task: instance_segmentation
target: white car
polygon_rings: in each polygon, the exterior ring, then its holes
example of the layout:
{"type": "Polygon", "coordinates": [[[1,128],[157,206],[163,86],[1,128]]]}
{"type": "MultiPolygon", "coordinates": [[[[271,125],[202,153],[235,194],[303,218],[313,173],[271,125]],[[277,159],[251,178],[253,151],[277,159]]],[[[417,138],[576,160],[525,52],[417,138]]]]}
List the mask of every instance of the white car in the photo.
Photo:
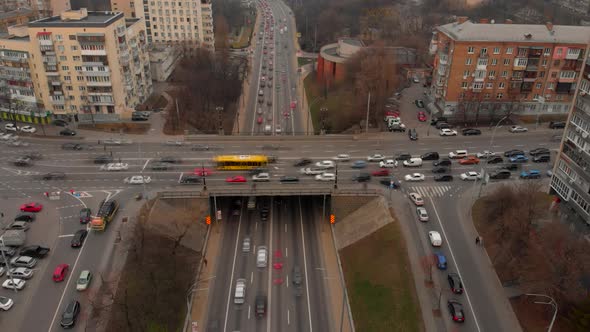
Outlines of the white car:
{"type": "Polygon", "coordinates": [[[127,170],[128,168],[128,164],[126,163],[109,163],[104,165],[99,169],[103,170],[110,171],[118,171],[127,170]]]}
{"type": "Polygon", "coordinates": [[[334,161],[326,160],[322,161],[320,161],[315,164],[316,167],[326,169],[330,169],[335,167],[334,161]]]}
{"type": "Polygon", "coordinates": [[[442,245],[442,238],[439,232],[435,231],[429,231],[428,234],[428,236],[432,246],[437,247],[443,246],[442,245]]]}
{"type": "Polygon", "coordinates": [[[336,176],[335,175],[334,173],[323,173],[315,176],[315,179],[319,181],[335,181],[336,176]]]}
{"type": "Polygon", "coordinates": [[[5,271],[5,267],[1,266],[0,267],[0,277],[4,274],[6,270],[5,271]]]}
{"type": "Polygon", "coordinates": [[[13,305],[14,304],[13,300],[9,298],[4,296],[0,296],[0,309],[1,309],[5,311],[9,310],[13,305]]]}
{"type": "Polygon", "coordinates": [[[3,140],[15,140],[19,137],[11,133],[7,133],[3,135],[0,135],[0,139],[3,140]]]}
{"type": "Polygon", "coordinates": [[[473,171],[469,171],[471,172],[462,173],[460,176],[461,179],[465,181],[465,180],[472,181],[480,180],[482,177],[480,173],[473,171]]]}
{"type": "Polygon", "coordinates": [[[338,154],[338,155],[332,158],[335,161],[350,161],[351,158],[350,155],[346,154],[338,154]]]}
{"type": "Polygon", "coordinates": [[[257,250],[256,266],[260,268],[263,268],[267,266],[268,256],[268,251],[266,246],[259,246],[257,250]]]}
{"type": "Polygon", "coordinates": [[[21,279],[30,279],[33,275],[33,270],[28,268],[22,267],[18,267],[16,268],[11,268],[10,271],[10,276],[14,278],[21,279]]]}
{"type": "Polygon", "coordinates": [[[10,131],[16,132],[16,131],[20,130],[20,127],[16,126],[12,123],[9,123],[5,125],[5,130],[10,131]]]}
{"type": "Polygon", "coordinates": [[[7,279],[2,285],[2,287],[13,290],[20,290],[24,288],[26,282],[25,281],[25,280],[15,278],[13,279],[7,279]]]}
{"type": "Polygon", "coordinates": [[[427,211],[424,207],[417,207],[416,210],[416,212],[420,221],[425,222],[429,220],[429,217],[427,211]]]}
{"type": "Polygon", "coordinates": [[[136,175],[134,176],[128,177],[124,179],[124,183],[131,184],[147,184],[151,182],[151,177],[149,176],[136,175]]]}
{"type": "Polygon", "coordinates": [[[476,157],[482,159],[486,159],[493,156],[497,155],[495,154],[497,153],[493,152],[487,150],[482,151],[484,152],[478,153],[477,152],[476,157]]]}
{"type": "Polygon", "coordinates": [[[398,166],[398,162],[397,160],[389,159],[388,160],[382,161],[379,164],[380,168],[393,168],[398,166]]]}
{"type": "Polygon", "coordinates": [[[408,174],[404,176],[405,181],[414,181],[412,182],[419,181],[424,181],[425,179],[425,178],[424,174],[418,173],[414,173],[412,174],[408,174]]]}
{"type": "Polygon", "coordinates": [[[252,176],[252,180],[258,182],[266,182],[270,181],[270,177],[269,173],[264,172],[262,173],[256,174],[252,176]]]}
{"type": "Polygon", "coordinates": [[[440,136],[457,136],[457,132],[456,130],[448,129],[444,128],[446,129],[441,129],[439,133],[440,136]]]}
{"type": "Polygon", "coordinates": [[[417,193],[414,192],[409,194],[409,197],[416,206],[422,206],[424,205],[424,201],[422,196],[418,193],[417,193]]]}
{"type": "Polygon", "coordinates": [[[301,174],[310,175],[317,175],[326,172],[327,168],[313,168],[309,167],[307,168],[301,168],[300,171],[301,174]]]}
{"type": "Polygon", "coordinates": [[[19,129],[23,132],[31,133],[35,133],[36,132],[36,128],[31,126],[25,126],[19,129]]]}
{"type": "Polygon", "coordinates": [[[528,132],[528,129],[524,127],[516,125],[514,125],[508,130],[512,133],[517,133],[528,132]]]}
{"type": "Polygon", "coordinates": [[[367,161],[371,162],[375,162],[379,161],[380,162],[384,160],[385,158],[386,157],[380,154],[375,154],[371,156],[369,156],[367,157],[367,161]]]}

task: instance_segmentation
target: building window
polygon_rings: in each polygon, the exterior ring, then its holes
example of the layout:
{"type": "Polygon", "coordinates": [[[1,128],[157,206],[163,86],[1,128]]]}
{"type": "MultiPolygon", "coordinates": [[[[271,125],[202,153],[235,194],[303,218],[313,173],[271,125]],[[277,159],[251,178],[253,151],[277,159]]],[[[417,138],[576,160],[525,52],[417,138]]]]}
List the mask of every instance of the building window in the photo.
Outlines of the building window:
{"type": "Polygon", "coordinates": [[[505,88],[505,84],[504,82],[500,82],[498,85],[498,89],[503,89],[505,88]]]}
{"type": "Polygon", "coordinates": [[[69,67],[67,66],[61,66],[61,68],[64,72],[65,71],[69,70],[69,67]]]}
{"type": "Polygon", "coordinates": [[[554,88],[554,84],[553,82],[549,82],[547,85],[547,89],[549,90],[553,90],[554,88]]]}
{"type": "Polygon", "coordinates": [[[502,99],[503,97],[503,93],[499,93],[496,95],[496,99],[502,99]]]}
{"type": "Polygon", "coordinates": [[[468,54],[474,54],[475,48],[473,46],[469,46],[467,50],[468,54]]]}
{"type": "Polygon", "coordinates": [[[66,88],[68,91],[73,91],[73,87],[71,85],[67,85],[66,88]]]}
{"type": "Polygon", "coordinates": [[[86,87],[84,86],[79,86],[79,90],[81,91],[85,91],[86,89],[86,87]]]}
{"type": "Polygon", "coordinates": [[[512,54],[513,52],[513,47],[508,47],[506,50],[506,54],[512,54]]]}
{"type": "Polygon", "coordinates": [[[490,99],[491,96],[490,93],[486,93],[484,96],[484,99],[490,99]]]}
{"type": "Polygon", "coordinates": [[[551,76],[552,78],[556,78],[557,76],[557,72],[551,72],[551,76]]]}
{"type": "Polygon", "coordinates": [[[542,85],[542,83],[536,83],[535,87],[537,88],[535,89],[541,89],[542,85]]]}
{"type": "Polygon", "coordinates": [[[558,48],[557,51],[557,55],[560,56],[562,55],[563,51],[563,49],[562,48],[558,48]]]}
{"type": "Polygon", "coordinates": [[[76,40],[76,36],[74,35],[69,35],[69,40],[76,40]]]}
{"type": "Polygon", "coordinates": [[[539,74],[539,78],[544,78],[545,76],[545,72],[543,71],[542,70],[539,74]]]}
{"type": "Polygon", "coordinates": [[[486,83],[486,89],[493,89],[493,83],[486,83]]]}
{"type": "Polygon", "coordinates": [[[504,78],[508,77],[508,71],[502,71],[501,77],[502,76],[504,78]]]}
{"type": "Polygon", "coordinates": [[[545,48],[544,53],[545,56],[549,56],[551,53],[551,48],[545,48]]]}
{"type": "Polygon", "coordinates": [[[465,64],[467,65],[471,65],[472,63],[472,58],[466,58],[466,60],[465,64]]]}
{"type": "Polygon", "coordinates": [[[515,59],[515,66],[519,66],[522,67],[527,65],[527,59],[525,58],[519,58],[515,59]]]}
{"type": "Polygon", "coordinates": [[[492,59],[491,62],[492,67],[493,66],[497,65],[498,61],[498,59],[492,59]]]}
{"type": "Polygon", "coordinates": [[[62,35],[58,34],[55,35],[56,39],[56,40],[61,41],[63,40],[62,35]]]}
{"type": "Polygon", "coordinates": [[[67,81],[71,81],[71,76],[64,76],[64,80],[67,81]]]}
{"type": "Polygon", "coordinates": [[[484,83],[479,83],[479,82],[477,83],[473,83],[473,89],[475,90],[479,90],[483,89],[484,85],[484,83]]]}
{"type": "Polygon", "coordinates": [[[75,66],[75,70],[78,71],[82,71],[82,66],[75,66]]]}
{"type": "Polygon", "coordinates": [[[547,61],[548,63],[547,59],[543,59],[542,62],[542,66],[547,66],[547,61]]]}
{"type": "Polygon", "coordinates": [[[81,59],[81,57],[79,56],[73,56],[73,61],[80,61],[81,59]]]}
{"type": "Polygon", "coordinates": [[[470,75],[470,71],[469,70],[465,70],[463,74],[463,78],[464,76],[465,78],[469,76],[470,75]]]}
{"type": "Polygon", "coordinates": [[[487,55],[487,48],[482,48],[480,52],[482,52],[479,54],[483,55],[487,55]]]}
{"type": "Polygon", "coordinates": [[[497,71],[493,70],[489,72],[489,77],[491,78],[495,78],[496,74],[496,72],[497,71]]]}
{"type": "Polygon", "coordinates": [[[65,56],[60,56],[59,59],[61,61],[67,61],[67,57],[65,56]]]}
{"type": "Polygon", "coordinates": [[[74,51],[78,50],[78,47],[76,46],[72,46],[70,47],[72,51],[74,51]]]}
{"type": "Polygon", "coordinates": [[[64,52],[65,50],[64,46],[62,45],[58,45],[58,49],[60,52],[64,52]]]}
{"type": "Polygon", "coordinates": [[[503,64],[506,66],[510,65],[510,58],[506,58],[503,60],[503,64]]]}
{"type": "Polygon", "coordinates": [[[493,54],[500,54],[501,50],[500,47],[495,47],[493,50],[493,54]]]}
{"type": "Polygon", "coordinates": [[[84,81],[84,76],[77,76],[77,81],[84,81]]]}
{"type": "Polygon", "coordinates": [[[461,86],[463,89],[467,89],[468,87],[468,82],[464,82],[466,81],[462,82],[461,86]]]}

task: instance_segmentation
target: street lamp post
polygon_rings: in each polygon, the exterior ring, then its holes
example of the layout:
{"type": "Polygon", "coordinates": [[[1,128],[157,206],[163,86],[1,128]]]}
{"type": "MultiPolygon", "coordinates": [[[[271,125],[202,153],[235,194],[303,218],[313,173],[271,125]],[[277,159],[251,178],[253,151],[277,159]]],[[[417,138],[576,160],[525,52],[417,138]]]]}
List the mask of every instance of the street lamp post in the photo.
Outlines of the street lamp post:
{"type": "Polygon", "coordinates": [[[309,104],[308,105],[307,115],[306,128],[306,135],[310,136],[309,135],[309,133],[310,119],[311,107],[317,102],[321,100],[321,98],[322,97],[318,96],[309,104]]]}
{"type": "Polygon", "coordinates": [[[549,302],[538,301],[534,301],[535,304],[541,304],[550,305],[553,307],[554,311],[552,319],[548,328],[547,332],[551,331],[555,321],[558,310],[558,307],[556,301],[551,297],[547,295],[541,294],[535,294],[529,293],[531,294],[524,294],[527,296],[537,297],[541,297],[546,298],[550,300],[549,302]]]}
{"type": "MultiPolygon", "coordinates": [[[[1,252],[2,259],[6,267],[8,276],[11,281],[12,281],[13,289],[15,292],[16,294],[18,291],[15,284],[13,276],[10,270],[10,266],[9,262],[6,257],[5,252],[3,249],[1,252]]],[[[0,246],[3,247],[4,247],[4,243],[3,238],[0,237],[0,246]]]]}
{"type": "Polygon", "coordinates": [[[207,189],[206,179],[206,175],[204,165],[205,164],[201,163],[201,176],[203,180],[203,190],[206,191],[207,189]]]}
{"type": "Polygon", "coordinates": [[[222,113],[224,109],[224,107],[219,106],[215,108],[218,113],[218,133],[219,135],[223,135],[223,130],[222,113]]]}
{"type": "Polygon", "coordinates": [[[320,107],[321,123],[321,129],[320,133],[323,134],[325,134],[325,118],[329,108],[323,107],[321,109],[320,107]]]}
{"type": "Polygon", "coordinates": [[[335,163],[335,176],[334,185],[334,189],[337,189],[338,187],[338,163],[335,163]]]}
{"type": "MultiPolygon", "coordinates": [[[[502,117],[496,124],[492,132],[488,149],[489,150],[486,151],[491,152],[492,147],[496,132],[502,123],[504,121],[509,118],[509,115],[505,115],[507,116],[502,117]]],[[[481,195],[485,178],[484,175],[487,174],[488,169],[485,166],[488,166],[486,158],[486,162],[484,167],[482,167],[481,175],[482,177],[478,194],[478,199],[481,195]]],[[[477,182],[476,181],[478,180],[474,181],[474,187],[477,182]]],[[[486,157],[489,158],[490,156],[486,157]]]]}

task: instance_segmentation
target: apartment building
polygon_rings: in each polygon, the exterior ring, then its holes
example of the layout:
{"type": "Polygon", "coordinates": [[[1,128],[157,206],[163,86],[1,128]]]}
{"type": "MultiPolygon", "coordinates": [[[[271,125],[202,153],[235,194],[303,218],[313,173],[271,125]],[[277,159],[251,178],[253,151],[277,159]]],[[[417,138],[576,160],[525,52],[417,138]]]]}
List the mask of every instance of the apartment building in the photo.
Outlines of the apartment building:
{"type": "Polygon", "coordinates": [[[433,100],[431,109],[457,121],[481,121],[497,119],[509,114],[536,117],[549,114],[565,116],[569,111],[583,68],[587,53],[586,49],[590,38],[590,26],[562,26],[549,23],[545,25],[532,25],[514,24],[509,20],[501,25],[489,20],[482,20],[478,23],[471,22],[465,17],[459,17],[457,22],[440,26],[435,29],[429,51],[435,56],[432,83],[429,93],[433,100]]]}
{"type": "Polygon", "coordinates": [[[565,8],[570,11],[578,14],[585,15],[590,14],[590,0],[553,0],[554,4],[562,7],[565,8]]]}
{"type": "MultiPolygon", "coordinates": [[[[65,11],[59,16],[44,18],[28,24],[25,36],[19,36],[28,43],[28,66],[38,107],[51,112],[55,118],[66,117],[77,117],[79,121],[114,120],[121,118],[130,118],[133,108],[147,99],[152,91],[152,84],[145,27],[143,19],[125,18],[122,13],[110,12],[89,12],[84,9],[76,11],[65,11]]],[[[0,39],[1,45],[11,39],[0,39]]]]}
{"type": "Polygon", "coordinates": [[[590,226],[590,56],[586,56],[586,61],[574,103],[570,112],[560,150],[553,173],[550,186],[553,192],[557,194],[561,200],[562,207],[571,211],[570,215],[575,216],[590,226]]]}
{"type": "Polygon", "coordinates": [[[18,9],[5,12],[0,12],[0,33],[5,33],[8,31],[8,27],[14,25],[23,24],[36,19],[36,14],[33,10],[25,8],[18,8],[18,9]]]}

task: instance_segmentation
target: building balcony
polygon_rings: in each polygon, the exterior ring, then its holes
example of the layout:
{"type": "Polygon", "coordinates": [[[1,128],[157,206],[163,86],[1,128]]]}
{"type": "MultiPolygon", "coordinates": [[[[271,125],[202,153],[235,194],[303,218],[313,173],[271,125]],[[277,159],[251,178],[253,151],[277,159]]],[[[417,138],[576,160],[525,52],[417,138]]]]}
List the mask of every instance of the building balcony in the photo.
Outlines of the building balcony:
{"type": "Polygon", "coordinates": [[[54,105],[63,105],[65,104],[65,100],[62,96],[62,98],[58,98],[52,97],[51,99],[51,103],[54,105]]]}
{"type": "Polygon", "coordinates": [[[112,83],[109,81],[93,82],[95,81],[87,81],[87,86],[101,87],[112,86],[112,83]]]}
{"type": "Polygon", "coordinates": [[[565,58],[567,60],[574,60],[578,59],[583,50],[579,49],[574,49],[570,48],[567,52],[565,58]]]}
{"type": "Polygon", "coordinates": [[[49,65],[57,65],[57,57],[53,56],[43,56],[43,62],[49,65]]]}
{"type": "Polygon", "coordinates": [[[558,82],[561,83],[574,83],[576,81],[576,77],[561,77],[561,75],[558,79],[558,82]]]}
{"type": "Polygon", "coordinates": [[[25,63],[28,62],[28,58],[15,56],[8,56],[4,55],[0,57],[1,60],[5,61],[21,63],[25,63]]]}
{"type": "Polygon", "coordinates": [[[39,40],[39,45],[44,46],[49,46],[53,47],[53,41],[50,39],[39,39],[38,42],[39,40]]]}
{"type": "Polygon", "coordinates": [[[563,154],[572,162],[578,167],[581,168],[576,170],[578,174],[585,174],[587,171],[590,164],[590,156],[577,146],[568,138],[564,141],[563,150],[563,154]]]}
{"type": "Polygon", "coordinates": [[[123,26],[119,26],[116,28],[116,32],[117,36],[121,37],[125,35],[126,31],[126,28],[123,26]]]}
{"type": "Polygon", "coordinates": [[[63,83],[59,80],[48,80],[49,85],[52,86],[61,86],[62,84],[63,83]]]}
{"type": "Polygon", "coordinates": [[[54,49],[53,45],[40,45],[39,49],[43,52],[54,51],[54,49]]]}
{"type": "Polygon", "coordinates": [[[107,54],[106,50],[104,49],[81,49],[81,55],[96,56],[106,56],[107,54]]]}
{"type": "Polygon", "coordinates": [[[529,58],[540,58],[542,55],[544,50],[542,49],[544,48],[532,48],[534,49],[530,49],[528,55],[529,58]]]}

